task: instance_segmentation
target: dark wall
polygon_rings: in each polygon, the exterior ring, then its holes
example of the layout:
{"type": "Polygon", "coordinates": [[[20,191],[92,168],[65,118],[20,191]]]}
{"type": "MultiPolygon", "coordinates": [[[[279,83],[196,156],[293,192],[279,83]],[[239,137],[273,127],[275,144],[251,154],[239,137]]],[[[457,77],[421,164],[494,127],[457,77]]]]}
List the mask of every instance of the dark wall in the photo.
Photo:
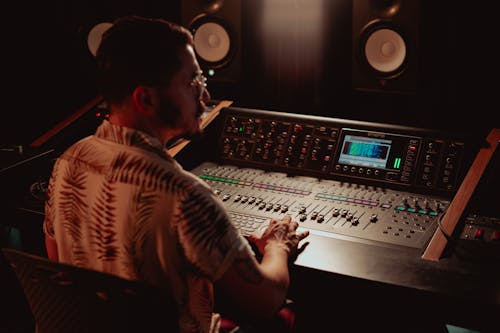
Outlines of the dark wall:
{"type": "Polygon", "coordinates": [[[180,10],[175,1],[166,1],[144,0],[140,1],[122,0],[97,0],[75,1],[56,0],[54,1],[29,3],[19,2],[15,3],[4,21],[7,40],[4,55],[5,72],[9,72],[3,83],[8,86],[9,105],[3,111],[3,118],[0,134],[0,142],[10,144],[28,144],[81,107],[97,94],[94,81],[95,69],[94,60],[86,45],[87,34],[92,27],[99,22],[110,21],[122,15],[134,14],[178,20],[180,10]]]}
{"type": "MultiPolygon", "coordinates": [[[[242,17],[242,58],[241,81],[234,83],[208,82],[214,98],[235,100],[235,105],[319,115],[449,129],[474,129],[499,125],[495,110],[487,100],[493,95],[487,89],[496,86],[492,75],[494,59],[488,55],[491,45],[489,20],[484,18],[489,9],[470,4],[458,4],[451,0],[436,1],[421,0],[422,9],[419,15],[420,26],[419,69],[418,90],[413,94],[377,93],[362,92],[353,89],[351,73],[352,51],[352,0],[298,0],[294,1],[276,0],[271,2],[280,5],[287,14],[278,32],[269,32],[263,22],[264,12],[270,2],[265,0],[243,0],[242,17]],[[323,24],[312,44],[306,18],[311,5],[320,6],[323,24]]],[[[114,0],[68,1],[58,0],[27,5],[18,2],[3,23],[7,35],[3,54],[5,70],[4,82],[8,87],[0,134],[1,143],[29,143],[82,106],[96,94],[93,59],[85,45],[86,35],[93,24],[127,14],[137,14],[165,18],[181,23],[180,1],[124,1],[114,0]]]]}
{"type": "MultiPolygon", "coordinates": [[[[393,123],[450,130],[461,129],[482,132],[483,128],[499,124],[486,99],[491,95],[486,91],[490,67],[495,61],[488,55],[491,48],[491,29],[484,13],[489,9],[468,4],[459,4],[450,0],[439,1],[419,0],[421,10],[416,19],[418,23],[418,54],[410,54],[418,59],[417,88],[411,93],[369,92],[353,89],[351,69],[353,35],[352,31],[353,17],[352,0],[320,1],[281,1],[285,10],[287,6],[295,7],[288,12],[290,17],[297,16],[299,23],[302,13],[307,12],[307,4],[314,3],[320,5],[324,20],[318,43],[322,43],[320,59],[312,68],[308,65],[307,40],[300,31],[308,26],[297,26],[290,22],[288,35],[284,35],[282,40],[269,41],[265,31],[259,30],[266,1],[259,0],[246,3],[244,10],[244,81],[234,95],[235,102],[244,106],[278,109],[296,113],[317,114],[326,116],[393,123]],[[295,66],[289,69],[274,57],[286,61],[293,61],[295,66]],[[297,50],[290,51],[285,45],[295,45],[297,50]]],[[[233,93],[234,87],[227,87],[220,95],[233,93]]]]}

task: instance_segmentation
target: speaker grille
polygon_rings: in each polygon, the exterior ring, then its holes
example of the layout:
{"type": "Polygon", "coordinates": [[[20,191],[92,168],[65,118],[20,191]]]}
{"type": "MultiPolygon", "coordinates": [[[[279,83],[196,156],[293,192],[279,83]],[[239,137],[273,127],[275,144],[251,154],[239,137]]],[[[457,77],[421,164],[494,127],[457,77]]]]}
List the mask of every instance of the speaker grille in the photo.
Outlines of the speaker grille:
{"type": "Polygon", "coordinates": [[[197,54],[206,65],[215,68],[225,65],[229,61],[230,61],[234,51],[232,34],[222,21],[215,18],[204,16],[204,17],[194,22],[191,26],[191,31],[193,32],[195,49],[197,54]]]}
{"type": "Polygon", "coordinates": [[[402,36],[397,32],[391,29],[384,28],[375,30],[367,37],[363,47],[365,59],[370,68],[378,72],[379,77],[392,77],[400,73],[404,70],[404,63],[407,55],[406,50],[406,44],[402,36]]]}

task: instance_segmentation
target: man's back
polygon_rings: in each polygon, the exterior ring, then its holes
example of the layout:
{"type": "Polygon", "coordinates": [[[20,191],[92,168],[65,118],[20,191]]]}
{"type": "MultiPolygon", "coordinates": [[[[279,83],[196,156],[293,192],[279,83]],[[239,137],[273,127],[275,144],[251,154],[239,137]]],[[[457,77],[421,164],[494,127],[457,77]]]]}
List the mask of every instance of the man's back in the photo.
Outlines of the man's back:
{"type": "Polygon", "coordinates": [[[159,142],[144,133],[104,122],[98,129],[95,135],[84,139],[69,148],[56,163],[49,187],[45,226],[47,234],[57,240],[59,261],[114,274],[129,279],[139,279],[174,290],[178,303],[201,307],[195,317],[211,315],[211,306],[213,299],[211,282],[225,271],[232,255],[248,245],[231,225],[222,207],[209,188],[191,174],[184,171],[163,149],[159,142]]]}
{"type": "Polygon", "coordinates": [[[278,312],[285,299],[290,282],[288,263],[298,252],[298,243],[307,236],[307,232],[297,233],[298,224],[288,216],[272,221],[263,233],[250,239],[262,256],[257,258],[246,241],[233,226],[221,202],[201,180],[186,172],[162,149],[173,138],[192,138],[202,134],[201,119],[210,95],[206,87],[206,79],[196,58],[193,36],[190,31],[176,24],[159,19],[130,16],[117,19],[103,35],[96,54],[98,81],[102,95],[109,105],[109,122],[105,121],[98,129],[95,136],[70,148],[55,165],[49,186],[45,225],[47,253],[51,259],[82,265],[127,277],[143,279],[151,284],[169,286],[179,305],[181,332],[216,332],[214,325],[213,287],[216,283],[218,299],[225,298],[242,316],[265,322],[278,312]]]}

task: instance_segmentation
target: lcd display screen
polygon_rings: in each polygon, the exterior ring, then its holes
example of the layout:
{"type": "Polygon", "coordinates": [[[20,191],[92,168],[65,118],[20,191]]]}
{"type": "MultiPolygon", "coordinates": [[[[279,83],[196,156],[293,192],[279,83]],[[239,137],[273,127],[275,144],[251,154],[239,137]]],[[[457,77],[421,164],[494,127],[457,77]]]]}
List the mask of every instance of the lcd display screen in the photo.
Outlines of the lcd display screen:
{"type": "Polygon", "coordinates": [[[392,140],[390,140],[379,138],[350,135],[345,135],[342,145],[342,148],[340,153],[338,162],[349,165],[371,167],[383,169],[387,168],[387,163],[391,148],[392,140]]]}

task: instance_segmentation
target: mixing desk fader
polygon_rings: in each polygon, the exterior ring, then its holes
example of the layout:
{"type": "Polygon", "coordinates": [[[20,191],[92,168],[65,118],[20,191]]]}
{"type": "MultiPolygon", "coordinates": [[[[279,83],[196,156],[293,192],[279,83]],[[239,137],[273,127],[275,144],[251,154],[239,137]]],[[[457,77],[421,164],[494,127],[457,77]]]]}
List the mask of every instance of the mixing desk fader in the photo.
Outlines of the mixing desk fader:
{"type": "Polygon", "coordinates": [[[300,227],[327,237],[347,237],[367,241],[375,241],[418,248],[423,246],[436,229],[436,220],[450,202],[438,197],[420,195],[373,186],[368,186],[332,180],[322,180],[302,176],[288,177],[285,173],[267,172],[259,169],[243,168],[227,165],[218,165],[208,162],[192,171],[208,183],[220,197],[234,221],[245,234],[257,232],[269,222],[270,218],[279,218],[287,214],[300,223],[300,227]]]}
{"type": "Polygon", "coordinates": [[[216,131],[218,153],[212,161],[205,161],[191,171],[208,183],[219,196],[233,220],[245,234],[261,231],[271,218],[279,218],[287,213],[300,223],[300,227],[322,236],[372,243],[403,246],[422,249],[438,227],[438,220],[446,210],[463,176],[463,162],[466,148],[463,140],[428,130],[399,126],[231,107],[222,109],[216,131]]]}

